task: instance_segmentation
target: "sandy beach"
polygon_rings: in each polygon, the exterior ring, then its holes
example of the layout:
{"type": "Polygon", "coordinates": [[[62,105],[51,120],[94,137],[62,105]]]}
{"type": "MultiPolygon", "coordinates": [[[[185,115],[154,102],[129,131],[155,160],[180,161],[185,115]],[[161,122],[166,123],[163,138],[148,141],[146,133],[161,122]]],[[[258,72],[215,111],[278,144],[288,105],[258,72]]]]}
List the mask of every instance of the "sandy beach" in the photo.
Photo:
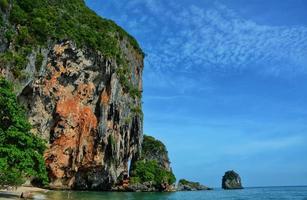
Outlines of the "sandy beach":
{"type": "Polygon", "coordinates": [[[50,190],[34,187],[28,187],[22,186],[15,189],[9,190],[5,190],[1,189],[0,192],[0,200],[9,199],[16,199],[20,198],[22,194],[31,194],[32,197],[35,197],[35,199],[44,199],[42,195],[43,194],[48,192],[50,190]]]}

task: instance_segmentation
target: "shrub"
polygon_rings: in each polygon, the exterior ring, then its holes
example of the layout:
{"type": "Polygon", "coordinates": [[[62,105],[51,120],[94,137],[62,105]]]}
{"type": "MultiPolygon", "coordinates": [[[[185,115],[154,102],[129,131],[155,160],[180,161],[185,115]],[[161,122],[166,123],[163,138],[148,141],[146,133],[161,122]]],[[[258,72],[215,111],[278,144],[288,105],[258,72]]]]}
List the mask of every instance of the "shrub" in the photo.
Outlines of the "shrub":
{"type": "Polygon", "coordinates": [[[131,183],[137,183],[152,182],[156,188],[160,188],[161,185],[166,183],[170,185],[175,183],[176,179],[172,171],[166,168],[157,160],[155,158],[159,159],[160,156],[167,155],[167,151],[165,145],[161,142],[150,136],[145,136],[142,145],[142,150],[141,155],[138,159],[133,161],[131,166],[130,173],[130,179],[131,183]]]}
{"type": "Polygon", "coordinates": [[[37,54],[35,62],[35,67],[37,72],[39,72],[41,68],[43,61],[44,58],[42,54],[37,54]]]}
{"type": "Polygon", "coordinates": [[[171,184],[175,183],[176,179],[172,172],[168,171],[160,166],[158,165],[157,161],[153,160],[149,161],[145,161],[141,160],[142,161],[138,161],[132,166],[131,177],[131,182],[133,183],[137,183],[137,182],[141,183],[146,182],[153,182],[154,185],[158,187],[162,184],[167,183],[167,184],[171,184]]]}
{"type": "Polygon", "coordinates": [[[161,155],[166,154],[168,153],[166,148],[164,144],[160,141],[155,139],[155,138],[150,136],[144,135],[142,147],[142,153],[143,157],[146,157],[150,155],[151,154],[161,155]]]}
{"type": "Polygon", "coordinates": [[[16,24],[25,25],[28,20],[28,14],[18,6],[19,5],[15,3],[15,5],[14,3],[12,9],[10,13],[10,17],[9,18],[12,23],[16,24]]]}
{"type": "MultiPolygon", "coordinates": [[[[17,48],[24,48],[31,45],[28,44],[31,44],[32,40],[31,42],[31,37],[29,33],[28,28],[25,26],[21,26],[19,29],[18,33],[15,37],[15,44],[17,48]]],[[[26,51],[26,55],[27,55],[32,52],[26,51]]]]}
{"type": "Polygon", "coordinates": [[[12,66],[11,69],[12,72],[15,77],[19,78],[23,78],[23,71],[27,62],[27,58],[24,55],[16,53],[17,52],[6,52],[1,54],[0,55],[0,62],[3,66],[4,65],[12,66]]]}
{"type": "Polygon", "coordinates": [[[11,29],[7,29],[9,30],[6,30],[5,34],[5,38],[9,41],[12,41],[15,36],[15,32],[11,29]]]}
{"type": "Polygon", "coordinates": [[[143,114],[141,106],[137,105],[138,106],[132,107],[130,108],[132,113],[136,114],[141,115],[143,114]]]}
{"type": "Polygon", "coordinates": [[[0,0],[0,6],[2,11],[6,11],[8,9],[9,5],[8,0],[0,0]]]}
{"type": "Polygon", "coordinates": [[[41,184],[46,184],[48,181],[44,160],[42,155],[45,149],[45,144],[43,140],[32,134],[30,132],[31,127],[29,123],[26,119],[25,111],[18,103],[11,84],[3,78],[0,78],[0,108],[1,106],[0,115],[0,185],[20,185],[29,177],[34,177],[40,180],[41,184]]]}

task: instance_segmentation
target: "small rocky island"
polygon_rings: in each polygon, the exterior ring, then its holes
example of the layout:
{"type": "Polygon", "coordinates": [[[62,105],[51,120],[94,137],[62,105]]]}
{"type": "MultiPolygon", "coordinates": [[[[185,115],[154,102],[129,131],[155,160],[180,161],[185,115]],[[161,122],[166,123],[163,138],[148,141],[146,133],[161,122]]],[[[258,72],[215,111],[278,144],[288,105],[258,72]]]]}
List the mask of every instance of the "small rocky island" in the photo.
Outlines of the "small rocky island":
{"type": "Polygon", "coordinates": [[[177,191],[192,191],[207,190],[211,190],[213,189],[206,186],[202,185],[198,182],[194,182],[183,179],[180,179],[177,186],[177,191]]]}
{"type": "Polygon", "coordinates": [[[111,189],[114,191],[119,191],[142,192],[166,192],[175,191],[175,185],[176,179],[173,173],[170,165],[170,161],[168,156],[168,152],[165,146],[161,141],[157,140],[153,137],[145,135],[144,134],[141,151],[140,155],[131,161],[130,174],[129,178],[123,181],[123,184],[119,184],[111,189]]]}
{"type": "Polygon", "coordinates": [[[243,189],[240,176],[234,171],[233,170],[229,171],[225,172],[225,173],[222,179],[222,188],[227,190],[234,189],[243,189]]]}

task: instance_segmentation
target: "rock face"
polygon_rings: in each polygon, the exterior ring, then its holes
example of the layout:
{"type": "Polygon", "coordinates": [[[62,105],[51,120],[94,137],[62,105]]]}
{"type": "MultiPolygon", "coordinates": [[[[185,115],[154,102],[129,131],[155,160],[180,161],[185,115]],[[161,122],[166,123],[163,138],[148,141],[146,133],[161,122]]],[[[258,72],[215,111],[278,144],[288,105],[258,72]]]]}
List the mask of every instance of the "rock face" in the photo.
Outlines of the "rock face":
{"type": "Polygon", "coordinates": [[[28,111],[28,118],[33,127],[32,132],[40,136],[47,141],[48,147],[44,155],[51,183],[49,187],[62,189],[111,190],[113,186],[123,181],[129,172],[128,162],[139,157],[143,134],[143,119],[141,102],[143,61],[144,55],[137,43],[132,37],[110,20],[102,19],[87,8],[83,0],[63,0],[49,1],[45,0],[31,1],[5,1],[5,7],[1,3],[0,14],[0,75],[14,82],[19,101],[24,104],[28,111]]]}
{"type": "Polygon", "coordinates": [[[67,1],[39,1],[31,2],[13,1],[5,8],[0,9],[1,18],[0,37],[0,74],[15,83],[18,99],[24,104],[28,111],[28,118],[33,127],[32,132],[48,141],[48,147],[44,155],[51,183],[50,188],[62,189],[109,190],[123,179],[129,173],[128,162],[139,156],[143,134],[143,118],[141,104],[143,62],[143,54],[139,48],[137,42],[123,30],[111,21],[100,18],[87,8],[83,0],[67,1]],[[40,22],[43,17],[54,21],[44,20],[39,29],[35,28],[31,20],[40,22]],[[28,19],[24,19],[17,14],[15,18],[8,15],[21,12],[28,19]],[[80,32],[72,27],[83,28],[83,35],[75,36],[80,32]],[[40,17],[32,19],[37,13],[42,13],[40,17]],[[52,10],[51,16],[44,10],[52,10]],[[74,42],[71,38],[78,40],[78,46],[74,42]],[[89,20],[97,24],[86,24],[89,20]],[[65,19],[60,18],[63,14],[65,19]],[[87,45],[90,41],[92,45],[87,45]]]}
{"type": "MultiPolygon", "coordinates": [[[[115,61],[107,59],[97,53],[87,50],[78,49],[71,41],[56,43],[48,54],[46,68],[43,75],[28,84],[20,95],[20,99],[29,109],[28,115],[34,132],[49,140],[49,147],[45,154],[46,163],[51,181],[51,188],[63,188],[109,190],[113,184],[119,182],[118,178],[128,172],[128,163],[139,150],[142,137],[142,114],[132,112],[132,106],[141,106],[140,99],[132,97],[129,93],[125,93],[116,73],[117,65],[115,61]]],[[[142,91],[142,81],[141,77],[143,66],[143,60],[133,56],[132,52],[125,52],[130,61],[133,74],[130,74],[131,82],[142,91]]]]}
{"type": "Polygon", "coordinates": [[[243,189],[240,176],[234,171],[233,170],[229,171],[225,172],[225,173],[222,179],[222,188],[225,189],[243,189]]]}
{"type": "Polygon", "coordinates": [[[190,191],[207,190],[212,190],[212,189],[200,184],[199,182],[194,182],[188,181],[184,179],[180,179],[182,180],[179,180],[177,187],[177,191],[190,191]]]}

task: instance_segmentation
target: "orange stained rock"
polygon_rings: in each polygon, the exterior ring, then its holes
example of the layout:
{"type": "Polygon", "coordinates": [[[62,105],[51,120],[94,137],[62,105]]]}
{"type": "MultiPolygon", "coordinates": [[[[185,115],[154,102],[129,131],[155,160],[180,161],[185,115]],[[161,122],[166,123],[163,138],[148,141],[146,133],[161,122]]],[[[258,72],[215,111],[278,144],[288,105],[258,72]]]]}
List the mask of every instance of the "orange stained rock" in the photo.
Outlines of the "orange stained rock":
{"type": "Polygon", "coordinates": [[[68,45],[64,45],[58,44],[54,46],[54,49],[53,49],[57,56],[58,55],[62,55],[64,52],[66,48],[67,50],[68,45]]]}
{"type": "Polygon", "coordinates": [[[55,163],[52,163],[48,166],[52,169],[51,172],[52,176],[57,178],[61,178],[64,177],[65,173],[61,168],[60,170],[60,166],[55,163]]]}
{"type": "Polygon", "coordinates": [[[97,126],[97,119],[95,115],[90,107],[84,107],[81,111],[80,115],[81,125],[83,126],[81,131],[84,133],[89,133],[90,130],[94,128],[95,130],[97,126]]]}
{"type": "Polygon", "coordinates": [[[58,62],[60,63],[57,63],[57,68],[58,66],[59,71],[56,70],[54,66],[51,65],[51,63],[48,63],[47,66],[51,72],[51,76],[50,80],[45,80],[45,94],[50,94],[48,93],[52,90],[51,89],[59,85],[57,79],[64,73],[66,73],[66,69],[63,65],[62,62],[58,62]]]}
{"type": "Polygon", "coordinates": [[[78,160],[84,164],[94,162],[94,137],[92,133],[96,131],[97,123],[97,119],[90,107],[84,107],[81,111],[79,126],[80,125],[79,135],[80,135],[79,141],[77,145],[79,146],[79,154],[82,154],[77,156],[82,156],[83,159],[78,160]]]}
{"type": "Polygon", "coordinates": [[[107,92],[106,87],[101,94],[101,101],[102,105],[107,106],[109,102],[110,98],[110,97],[107,92]]]}
{"type": "Polygon", "coordinates": [[[57,77],[53,76],[52,76],[50,80],[45,80],[45,84],[44,91],[45,94],[49,94],[50,90],[55,86],[57,85],[57,77]]]}
{"type": "Polygon", "coordinates": [[[60,100],[57,104],[56,111],[56,113],[60,115],[61,118],[72,118],[72,120],[78,121],[79,114],[80,112],[80,108],[78,99],[75,97],[71,97],[73,98],[66,99],[64,98],[60,100]]]}
{"type": "MultiPolygon", "coordinates": [[[[84,166],[88,165],[95,164],[94,138],[97,127],[97,119],[94,113],[90,107],[81,105],[79,96],[71,96],[69,97],[64,97],[57,102],[56,112],[60,119],[55,128],[56,130],[59,125],[59,129],[64,131],[53,143],[50,149],[47,151],[45,156],[47,165],[48,165],[54,177],[60,178],[65,175],[64,171],[60,169],[65,169],[65,167],[69,167],[73,169],[80,164],[84,166]],[[52,160],[47,160],[52,156],[56,158],[52,160]],[[71,149],[69,153],[66,152],[67,149],[71,149]]],[[[62,92],[69,91],[65,87],[62,92]]]]}

